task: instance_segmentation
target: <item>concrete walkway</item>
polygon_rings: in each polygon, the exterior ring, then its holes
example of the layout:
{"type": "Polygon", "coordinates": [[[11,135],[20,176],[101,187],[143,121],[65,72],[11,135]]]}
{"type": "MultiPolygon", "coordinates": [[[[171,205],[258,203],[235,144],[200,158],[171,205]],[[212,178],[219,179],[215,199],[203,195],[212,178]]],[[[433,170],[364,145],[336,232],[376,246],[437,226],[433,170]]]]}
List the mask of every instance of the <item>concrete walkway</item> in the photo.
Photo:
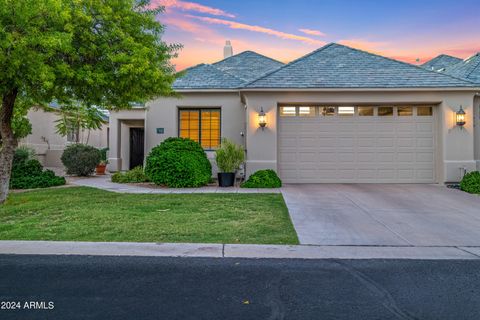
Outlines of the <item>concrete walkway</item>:
{"type": "Polygon", "coordinates": [[[465,260],[480,259],[480,247],[410,247],[366,246],[317,246],[295,245],[267,245],[233,244],[205,244],[183,243],[137,243],[115,242],[77,242],[55,241],[0,241],[0,254],[57,255],[124,256],[186,257],[240,258],[277,258],[318,259],[418,259],[441,260],[465,260]]]}
{"type": "Polygon", "coordinates": [[[124,184],[115,183],[111,182],[111,178],[108,174],[104,176],[94,176],[86,178],[79,178],[69,179],[69,183],[73,185],[91,187],[113,192],[124,193],[149,194],[162,194],[179,193],[183,194],[198,193],[280,193],[280,189],[267,189],[247,188],[231,187],[221,188],[217,186],[208,186],[196,188],[168,188],[144,185],[124,184]]]}
{"type": "Polygon", "coordinates": [[[480,246],[480,197],[456,190],[437,185],[415,184],[305,184],[301,185],[287,185],[281,189],[301,244],[355,246],[430,246],[451,247],[480,246]]]}

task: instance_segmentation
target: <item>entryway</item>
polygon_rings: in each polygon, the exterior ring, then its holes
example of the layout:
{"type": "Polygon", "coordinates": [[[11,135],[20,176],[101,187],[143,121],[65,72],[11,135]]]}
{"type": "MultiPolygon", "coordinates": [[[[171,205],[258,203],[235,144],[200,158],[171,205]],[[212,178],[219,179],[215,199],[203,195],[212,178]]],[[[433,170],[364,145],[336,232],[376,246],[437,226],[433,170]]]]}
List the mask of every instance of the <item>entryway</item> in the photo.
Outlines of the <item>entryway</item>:
{"type": "Polygon", "coordinates": [[[143,166],[144,160],[144,146],[145,142],[144,137],[144,128],[130,128],[130,151],[129,168],[132,169],[138,166],[143,166]]]}

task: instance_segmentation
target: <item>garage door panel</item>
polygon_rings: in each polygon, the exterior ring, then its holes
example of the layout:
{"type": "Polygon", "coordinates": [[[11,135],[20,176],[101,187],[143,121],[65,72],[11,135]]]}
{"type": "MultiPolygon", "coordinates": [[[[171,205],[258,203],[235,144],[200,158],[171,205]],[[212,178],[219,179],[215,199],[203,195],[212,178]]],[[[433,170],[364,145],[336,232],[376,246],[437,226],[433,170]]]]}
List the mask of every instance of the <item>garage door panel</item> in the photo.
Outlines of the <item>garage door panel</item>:
{"type": "Polygon", "coordinates": [[[351,183],[371,183],[375,182],[396,183],[432,183],[435,179],[434,168],[435,156],[434,123],[432,116],[403,116],[320,116],[314,117],[279,117],[278,146],[279,172],[282,179],[287,183],[315,183],[328,182],[351,183]]]}

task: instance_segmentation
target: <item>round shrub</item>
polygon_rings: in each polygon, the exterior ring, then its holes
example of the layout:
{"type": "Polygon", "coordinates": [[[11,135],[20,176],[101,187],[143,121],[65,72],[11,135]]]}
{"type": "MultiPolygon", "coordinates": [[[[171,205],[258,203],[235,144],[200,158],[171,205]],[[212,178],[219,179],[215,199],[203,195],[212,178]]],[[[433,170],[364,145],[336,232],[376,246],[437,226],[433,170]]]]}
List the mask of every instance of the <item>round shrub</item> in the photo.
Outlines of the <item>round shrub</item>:
{"type": "Polygon", "coordinates": [[[241,186],[243,188],[278,188],[282,186],[282,182],[274,170],[268,169],[266,170],[260,170],[251,175],[248,180],[244,182],[241,186]]]}
{"type": "Polygon", "coordinates": [[[11,173],[10,186],[13,189],[24,189],[43,188],[62,185],[66,183],[65,179],[62,177],[55,176],[54,172],[50,170],[43,171],[43,167],[39,161],[34,158],[34,153],[24,148],[20,148],[15,151],[14,160],[11,173]]]}
{"type": "Polygon", "coordinates": [[[472,171],[474,172],[467,173],[463,178],[460,183],[460,189],[464,191],[470,193],[476,194],[480,194],[480,172],[478,171],[472,171]]]}
{"type": "Polygon", "coordinates": [[[62,162],[66,168],[67,174],[82,176],[88,176],[94,173],[96,167],[99,163],[101,159],[101,152],[97,149],[91,146],[82,144],[74,144],[68,146],[64,151],[61,157],[62,162]]]}
{"type": "Polygon", "coordinates": [[[168,138],[159,145],[152,149],[146,160],[145,172],[150,181],[154,182],[155,184],[178,188],[181,187],[197,187],[205,185],[211,181],[211,165],[203,148],[196,142],[190,139],[180,138],[168,138]]]}

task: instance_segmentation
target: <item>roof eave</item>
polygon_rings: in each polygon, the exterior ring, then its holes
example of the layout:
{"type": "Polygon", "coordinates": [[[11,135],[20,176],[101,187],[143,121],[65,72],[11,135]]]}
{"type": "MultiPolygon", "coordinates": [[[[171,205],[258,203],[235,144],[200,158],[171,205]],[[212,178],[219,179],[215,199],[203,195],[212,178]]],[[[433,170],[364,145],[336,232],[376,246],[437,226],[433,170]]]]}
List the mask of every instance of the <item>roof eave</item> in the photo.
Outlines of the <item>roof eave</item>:
{"type": "Polygon", "coordinates": [[[238,90],[242,92],[255,91],[273,92],[284,91],[347,91],[366,91],[370,92],[381,91],[476,91],[480,90],[480,85],[475,87],[409,87],[395,88],[391,87],[375,88],[352,88],[315,88],[242,88],[238,90]]]}

